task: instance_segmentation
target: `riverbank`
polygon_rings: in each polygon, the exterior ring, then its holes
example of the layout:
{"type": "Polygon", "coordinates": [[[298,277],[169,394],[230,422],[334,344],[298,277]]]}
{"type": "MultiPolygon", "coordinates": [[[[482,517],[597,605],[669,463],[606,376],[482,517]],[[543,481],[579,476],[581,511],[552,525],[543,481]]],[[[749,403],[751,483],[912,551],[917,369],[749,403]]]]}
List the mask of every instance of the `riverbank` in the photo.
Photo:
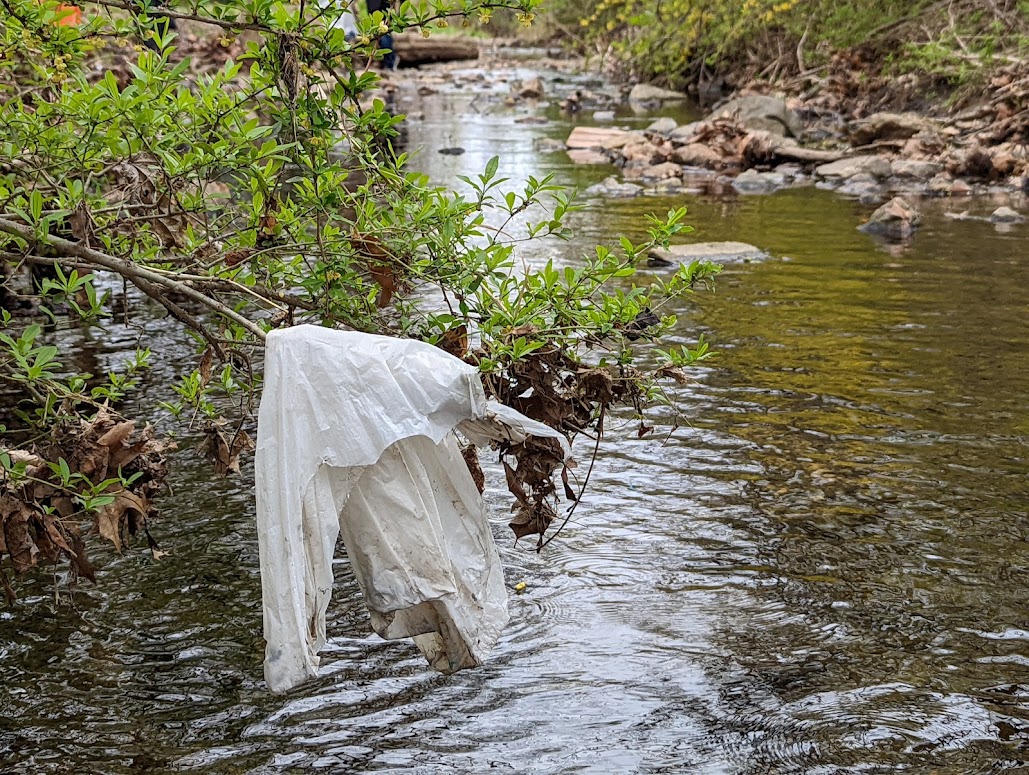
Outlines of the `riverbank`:
{"type": "MultiPolygon", "coordinates": [[[[975,102],[957,105],[925,103],[925,111],[886,109],[893,105],[911,105],[869,82],[863,90],[845,88],[845,79],[826,79],[832,86],[802,93],[775,92],[768,83],[751,82],[702,114],[691,94],[640,83],[613,84],[599,79],[592,88],[550,91],[536,77],[513,83],[503,105],[547,117],[556,110],[577,124],[563,142],[541,139],[540,152],[565,152],[575,164],[613,167],[614,174],[590,191],[608,197],[632,197],[646,192],[767,194],[786,188],[814,185],[873,206],[901,196],[914,203],[932,197],[953,200],[954,217],[969,218],[967,208],[980,209],[970,198],[994,197],[994,207],[980,216],[1005,224],[1023,222],[1029,183],[1029,110],[1022,109],[1029,78],[1019,78],[1013,66],[994,75],[994,89],[975,102]],[[629,116],[662,116],[642,127],[625,122],[629,116]]],[[[916,76],[901,80],[899,90],[915,91],[916,76]]],[[[495,42],[485,47],[481,66],[489,70],[488,47],[497,48],[495,42]]],[[[564,60],[563,68],[585,67],[585,62],[564,60]]]]}

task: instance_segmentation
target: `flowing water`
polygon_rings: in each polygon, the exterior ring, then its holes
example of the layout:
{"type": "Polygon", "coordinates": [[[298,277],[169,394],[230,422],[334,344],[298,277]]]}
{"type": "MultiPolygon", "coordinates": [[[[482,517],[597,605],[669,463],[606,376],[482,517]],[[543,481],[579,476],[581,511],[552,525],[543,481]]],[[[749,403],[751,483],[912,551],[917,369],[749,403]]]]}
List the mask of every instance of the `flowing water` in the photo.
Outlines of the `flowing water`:
{"type": "MultiPolygon", "coordinates": [[[[674,339],[692,343],[703,332],[721,354],[673,394],[684,417],[660,410],[655,435],[639,440],[634,425],[613,423],[600,450],[591,492],[562,537],[537,556],[529,542],[514,548],[503,524],[504,497],[491,495],[509,583],[526,582],[526,591],[510,595],[511,623],[488,665],[448,677],[430,672],[411,645],[371,637],[354,579],[340,560],[323,676],[280,698],[263,688],[260,593],[252,496],[244,484],[211,481],[207,465],[187,450],[176,455],[174,485],[155,530],[169,556],[156,563],[142,550],[105,555],[101,583],[53,606],[53,579],[27,579],[19,606],[0,611],[0,770],[13,773],[278,772],[517,773],[973,773],[1026,771],[1029,766],[1029,524],[1025,459],[1029,456],[1029,266],[1025,227],[1002,232],[987,223],[951,221],[934,205],[911,246],[885,247],[854,230],[869,209],[810,187],[763,197],[661,197],[593,202],[574,219],[576,243],[541,246],[529,257],[571,262],[592,243],[644,232],[644,213],[687,204],[699,238],[748,240],[769,252],[769,260],[726,267],[715,294],[698,295],[682,306],[674,339]]],[[[410,125],[410,145],[429,147],[414,163],[442,182],[480,170],[495,152],[512,180],[554,172],[561,183],[595,183],[610,170],[573,168],[564,156],[533,152],[536,136],[563,137],[569,126],[515,123],[521,114],[444,90],[414,107],[425,114],[410,125]],[[441,156],[434,147],[464,146],[463,156],[441,156]]],[[[181,340],[157,327],[159,362],[143,401],[162,394],[171,365],[190,354],[181,340]]],[[[107,362],[134,348],[136,332],[116,329],[106,338],[80,342],[82,357],[107,362]]]]}

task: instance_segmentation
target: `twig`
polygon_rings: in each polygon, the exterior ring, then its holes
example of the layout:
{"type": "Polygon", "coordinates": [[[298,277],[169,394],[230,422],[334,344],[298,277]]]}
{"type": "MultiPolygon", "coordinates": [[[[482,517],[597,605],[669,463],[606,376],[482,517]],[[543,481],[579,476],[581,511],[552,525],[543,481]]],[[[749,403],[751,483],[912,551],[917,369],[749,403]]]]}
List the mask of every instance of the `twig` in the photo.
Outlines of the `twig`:
{"type": "Polygon", "coordinates": [[[577,508],[588,485],[598,454],[600,441],[603,435],[603,425],[607,407],[602,405],[597,425],[598,430],[594,449],[590,464],[586,476],[580,489],[579,496],[566,513],[565,519],[555,532],[549,537],[545,541],[541,540],[537,547],[538,553],[557,537],[568,523],[577,508]]]}
{"type": "Polygon", "coordinates": [[[31,227],[0,217],[0,231],[21,238],[31,245],[37,242],[41,236],[44,243],[58,249],[70,257],[76,257],[108,269],[128,278],[134,282],[138,278],[158,284],[175,291],[207,307],[218,314],[237,323],[263,342],[267,335],[255,323],[239,314],[224,304],[184,283],[130,261],[103,253],[78,242],[74,242],[52,235],[37,235],[31,227]]]}

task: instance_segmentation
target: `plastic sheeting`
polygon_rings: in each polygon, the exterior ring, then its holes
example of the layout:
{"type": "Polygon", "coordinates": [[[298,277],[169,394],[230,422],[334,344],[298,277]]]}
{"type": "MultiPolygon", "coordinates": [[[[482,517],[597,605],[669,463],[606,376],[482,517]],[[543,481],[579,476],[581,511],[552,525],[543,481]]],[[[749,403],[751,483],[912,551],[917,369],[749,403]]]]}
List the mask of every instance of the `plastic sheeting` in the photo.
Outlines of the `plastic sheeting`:
{"type": "Polygon", "coordinates": [[[373,630],[386,639],[411,637],[433,667],[446,673],[483,663],[509,618],[502,566],[484,511],[482,500],[462,457],[453,432],[456,427],[475,444],[502,438],[517,442],[529,435],[559,438],[567,456],[567,443],[557,432],[485,397],[475,368],[427,343],[300,325],[268,334],[264,390],[260,407],[256,460],[257,508],[266,647],[265,676],[270,691],[282,692],[317,674],[318,652],[325,642],[325,617],[333,583],[332,564],[337,537],[341,536],[371,616],[373,630]]]}

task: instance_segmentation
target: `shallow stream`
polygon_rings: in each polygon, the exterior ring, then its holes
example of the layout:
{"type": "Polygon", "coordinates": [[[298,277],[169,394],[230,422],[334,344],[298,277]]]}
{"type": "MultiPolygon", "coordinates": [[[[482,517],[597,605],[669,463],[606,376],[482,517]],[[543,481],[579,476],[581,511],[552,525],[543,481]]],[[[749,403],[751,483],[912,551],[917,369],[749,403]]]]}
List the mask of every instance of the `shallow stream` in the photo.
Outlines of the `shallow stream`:
{"type": "MultiPolygon", "coordinates": [[[[447,677],[431,672],[411,645],[370,636],[354,580],[340,560],[323,677],[281,698],[263,687],[260,590],[251,492],[235,482],[211,482],[207,464],[186,450],[176,456],[174,487],[154,532],[170,555],[157,563],[141,550],[105,556],[101,584],[54,608],[52,579],[28,581],[19,607],[0,611],[0,771],[14,773],[277,772],[516,773],[972,773],[1025,771],[1029,764],[1029,412],[1029,230],[945,218],[954,203],[926,204],[925,223],[909,247],[887,247],[854,230],[871,208],[808,187],[761,197],[647,196],[631,200],[595,201],[573,219],[575,243],[543,245],[528,257],[571,262],[596,242],[644,233],[644,213],[687,204],[698,240],[745,240],[769,252],[769,260],[726,267],[713,294],[699,294],[680,308],[676,338],[692,343],[704,332],[720,356],[674,394],[688,424],[660,411],[655,435],[639,441],[633,424],[613,424],[594,471],[592,491],[561,538],[537,556],[528,541],[514,548],[503,522],[503,497],[492,497],[509,584],[526,581],[525,593],[511,595],[511,623],[488,666],[447,677]]],[[[410,124],[410,145],[428,148],[413,162],[442,184],[481,170],[490,156],[501,154],[501,173],[515,180],[554,172],[560,182],[588,186],[612,170],[574,167],[565,156],[534,151],[536,137],[565,137],[570,126],[552,110],[548,124],[515,123],[525,109],[501,109],[487,96],[503,88],[490,78],[479,101],[448,85],[416,103],[412,83],[400,89],[401,106],[421,116],[410,124]],[[462,156],[439,155],[441,146],[462,146],[462,156]]],[[[136,333],[125,330],[81,345],[87,356],[104,362],[134,348],[136,333]]],[[[179,339],[155,327],[167,363],[189,354],[179,339]]],[[[624,116],[618,125],[646,125],[648,118],[624,116]]],[[[161,366],[150,379],[159,393],[161,366]]]]}

